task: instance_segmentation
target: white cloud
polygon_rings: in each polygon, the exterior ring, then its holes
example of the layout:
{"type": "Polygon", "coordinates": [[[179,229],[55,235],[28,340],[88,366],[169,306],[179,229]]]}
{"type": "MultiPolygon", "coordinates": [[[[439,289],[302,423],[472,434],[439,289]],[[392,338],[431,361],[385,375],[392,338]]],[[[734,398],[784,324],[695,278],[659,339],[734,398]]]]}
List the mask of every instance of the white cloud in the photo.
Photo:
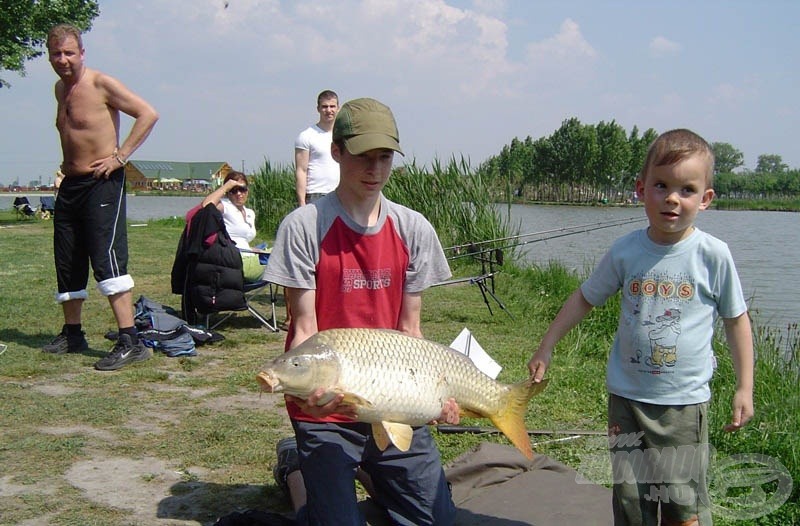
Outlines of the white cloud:
{"type": "Polygon", "coordinates": [[[710,94],[707,99],[709,104],[716,104],[730,106],[735,106],[753,98],[757,93],[757,87],[754,82],[746,81],[738,83],[729,82],[721,83],[713,87],[710,94]]]}
{"type": "Polygon", "coordinates": [[[662,36],[657,36],[651,40],[649,46],[651,53],[655,56],[664,56],[677,54],[681,51],[682,47],[679,43],[670,40],[662,36]]]}
{"type": "Polygon", "coordinates": [[[281,31],[292,35],[291,41],[303,43],[294,50],[296,58],[304,56],[314,64],[325,60],[335,62],[337,67],[349,73],[391,79],[399,91],[412,90],[414,86],[403,86],[409,79],[409,73],[425,80],[427,89],[442,89],[451,94],[455,88],[463,96],[479,96],[494,84],[494,80],[515,70],[507,60],[507,27],[502,20],[482,12],[454,7],[441,0],[402,1],[398,0],[349,1],[335,4],[338,12],[347,12],[349,16],[334,16],[304,3],[295,13],[326,23],[303,26],[299,20],[288,20],[288,27],[281,31]]]}
{"type": "MultiPolygon", "coordinates": [[[[586,86],[596,75],[595,67],[599,57],[598,53],[584,37],[578,24],[568,17],[563,21],[555,35],[540,41],[531,43],[526,46],[526,58],[525,69],[520,78],[524,91],[551,94],[569,92],[586,86]]],[[[519,86],[514,88],[520,90],[519,86]]]]}
{"type": "Polygon", "coordinates": [[[554,36],[537,43],[528,44],[528,58],[535,62],[553,62],[565,60],[570,61],[576,61],[586,59],[593,59],[597,56],[597,52],[584,38],[577,23],[568,17],[561,25],[558,33],[554,36]]]}
{"type": "Polygon", "coordinates": [[[507,0],[473,0],[472,5],[475,11],[486,14],[492,13],[496,15],[500,15],[506,12],[508,5],[507,0]]]}

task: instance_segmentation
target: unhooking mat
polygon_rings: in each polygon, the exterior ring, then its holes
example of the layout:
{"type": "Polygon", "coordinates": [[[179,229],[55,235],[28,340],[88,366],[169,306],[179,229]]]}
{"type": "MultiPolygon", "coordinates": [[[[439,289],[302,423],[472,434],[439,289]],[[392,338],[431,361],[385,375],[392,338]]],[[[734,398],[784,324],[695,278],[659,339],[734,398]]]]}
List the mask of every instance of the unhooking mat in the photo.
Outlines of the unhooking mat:
{"type": "MultiPolygon", "coordinates": [[[[536,455],[533,460],[528,460],[514,447],[492,443],[483,443],[476,448],[458,457],[445,468],[447,478],[452,486],[452,496],[457,508],[456,526],[607,526],[613,523],[611,507],[611,490],[584,480],[577,482],[578,473],[573,469],[543,455],[536,455]]],[[[220,520],[215,526],[284,526],[294,524],[291,518],[271,512],[252,511],[233,514],[220,520]]],[[[359,504],[370,526],[389,526],[385,512],[367,498],[359,504]]]]}
{"type": "MultiPolygon", "coordinates": [[[[514,447],[487,442],[458,457],[445,467],[446,476],[452,487],[452,496],[457,509],[456,526],[607,526],[613,524],[610,489],[586,481],[576,482],[578,474],[575,470],[544,455],[536,455],[533,460],[528,460],[514,447]]],[[[371,526],[389,525],[382,517],[383,513],[367,499],[363,508],[371,526]]]]}

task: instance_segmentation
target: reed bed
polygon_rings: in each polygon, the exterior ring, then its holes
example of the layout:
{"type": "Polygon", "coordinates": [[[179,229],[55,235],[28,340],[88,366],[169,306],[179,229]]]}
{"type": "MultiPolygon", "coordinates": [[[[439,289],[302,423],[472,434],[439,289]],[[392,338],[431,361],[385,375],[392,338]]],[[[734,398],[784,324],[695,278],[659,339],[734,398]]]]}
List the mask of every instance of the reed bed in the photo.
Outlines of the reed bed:
{"type": "Polygon", "coordinates": [[[295,178],[294,166],[281,164],[273,165],[269,160],[265,160],[264,164],[259,167],[258,171],[250,176],[250,191],[247,204],[256,211],[257,228],[261,237],[273,238],[283,217],[296,207],[295,178]]]}
{"type": "MultiPolygon", "coordinates": [[[[387,198],[422,213],[434,226],[444,247],[449,248],[448,256],[454,255],[472,244],[486,240],[503,238],[519,233],[510,223],[510,213],[500,214],[488,186],[479,174],[471,169],[464,158],[460,160],[452,159],[445,165],[435,162],[430,169],[412,164],[394,169],[384,191],[387,198]]],[[[251,178],[250,204],[255,209],[259,224],[259,231],[273,236],[282,218],[296,206],[293,166],[274,165],[267,160],[251,178]]],[[[481,244],[480,249],[491,249],[491,245],[481,244]]]]}

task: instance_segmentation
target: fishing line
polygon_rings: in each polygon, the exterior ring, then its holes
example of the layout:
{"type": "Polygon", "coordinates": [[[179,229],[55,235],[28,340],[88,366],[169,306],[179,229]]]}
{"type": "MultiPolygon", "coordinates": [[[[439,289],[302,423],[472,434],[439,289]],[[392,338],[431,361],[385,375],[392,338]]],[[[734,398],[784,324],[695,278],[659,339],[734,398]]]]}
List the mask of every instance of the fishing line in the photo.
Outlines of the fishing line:
{"type": "Polygon", "coordinates": [[[537,232],[516,235],[448,247],[443,250],[458,251],[462,249],[468,249],[463,253],[458,253],[447,258],[452,260],[464,257],[473,257],[478,254],[482,254],[498,249],[507,249],[526,245],[532,243],[551,240],[571,235],[591,232],[596,230],[626,225],[647,220],[647,218],[632,218],[620,219],[603,222],[569,226],[537,232]],[[500,247],[484,248],[477,248],[481,245],[524,238],[534,236],[546,236],[538,238],[505,245],[500,247]]]}
{"type": "Polygon", "coordinates": [[[546,241],[563,237],[575,234],[592,232],[593,231],[618,226],[622,226],[638,222],[647,221],[647,217],[643,218],[638,218],[627,220],[628,221],[612,224],[607,224],[584,229],[566,232],[546,237],[522,242],[504,246],[503,248],[512,248],[542,241],[546,241]]]}
{"type": "Polygon", "coordinates": [[[632,222],[643,220],[643,218],[629,218],[609,220],[609,221],[562,227],[543,231],[524,234],[520,234],[487,240],[468,243],[445,248],[444,250],[456,250],[464,248],[468,248],[472,246],[511,240],[521,238],[528,237],[536,235],[540,235],[567,230],[579,229],[584,227],[608,225],[610,226],[623,225],[632,222]]]}

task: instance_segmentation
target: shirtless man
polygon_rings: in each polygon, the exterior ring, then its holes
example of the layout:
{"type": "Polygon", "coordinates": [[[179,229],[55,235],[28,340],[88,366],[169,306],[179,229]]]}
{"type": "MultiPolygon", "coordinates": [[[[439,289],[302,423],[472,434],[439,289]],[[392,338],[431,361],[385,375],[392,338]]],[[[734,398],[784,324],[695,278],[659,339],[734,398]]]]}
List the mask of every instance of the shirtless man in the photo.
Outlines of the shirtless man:
{"type": "Polygon", "coordinates": [[[57,108],[56,126],[60,136],[63,158],[61,170],[65,176],[60,186],[55,207],[54,250],[58,289],[56,299],[62,306],[65,322],[61,333],[43,348],[44,352],[59,354],[84,351],[89,347],[81,327],[82,304],[87,297],[88,274],[90,261],[99,292],[108,299],[119,329],[119,337],[112,351],[93,365],[99,370],[116,370],[129,363],[148,359],[153,353],[140,342],[134,324],[132,298],[133,278],[126,272],[128,258],[124,166],[130,156],[146,139],[158,119],[157,110],[114,78],[85,66],[81,32],[73,26],[62,24],[52,28],[47,39],[49,60],[59,79],[54,86],[57,108]],[[119,145],[120,112],[130,115],[135,121],[127,138],[119,145]]]}

